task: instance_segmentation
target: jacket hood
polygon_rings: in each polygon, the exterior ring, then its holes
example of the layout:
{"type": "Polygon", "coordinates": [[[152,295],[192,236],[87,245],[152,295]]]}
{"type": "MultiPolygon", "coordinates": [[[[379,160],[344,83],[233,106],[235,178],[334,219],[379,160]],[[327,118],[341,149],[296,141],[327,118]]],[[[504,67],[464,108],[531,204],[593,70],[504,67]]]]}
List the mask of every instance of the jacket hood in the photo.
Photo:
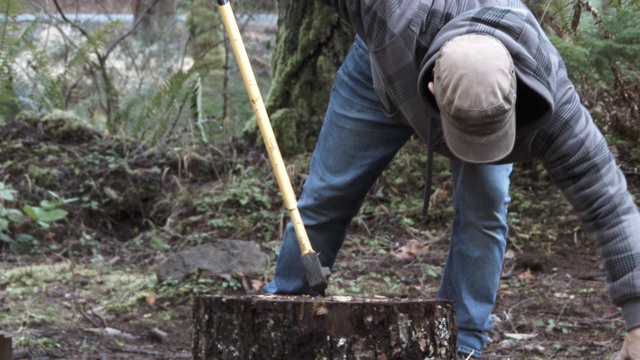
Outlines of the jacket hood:
{"type": "Polygon", "coordinates": [[[438,32],[421,64],[418,82],[418,93],[429,114],[436,118],[441,117],[434,97],[428,90],[427,83],[433,80],[433,68],[440,49],[447,41],[457,36],[472,33],[484,33],[500,40],[512,55],[518,80],[518,99],[516,107],[516,120],[518,129],[536,127],[548,119],[553,112],[556,74],[560,60],[558,53],[545,36],[543,31],[531,13],[525,9],[500,7],[482,7],[462,13],[452,19],[438,32]]]}

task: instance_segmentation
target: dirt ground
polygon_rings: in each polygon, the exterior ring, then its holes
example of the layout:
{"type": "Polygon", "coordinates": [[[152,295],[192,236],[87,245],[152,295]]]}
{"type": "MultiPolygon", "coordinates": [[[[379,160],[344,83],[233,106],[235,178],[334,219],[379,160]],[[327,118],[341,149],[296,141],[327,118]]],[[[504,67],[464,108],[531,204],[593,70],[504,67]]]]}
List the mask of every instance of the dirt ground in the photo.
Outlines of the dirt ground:
{"type": "MultiPolygon", "coordinates": [[[[0,285],[0,309],[16,320],[9,322],[3,321],[2,329],[14,335],[14,359],[173,359],[190,358],[191,303],[194,292],[176,296],[168,295],[156,285],[137,285],[149,293],[135,295],[135,287],[120,296],[135,298],[127,307],[104,310],[100,298],[118,290],[109,289],[101,271],[147,274],[147,265],[125,262],[115,256],[103,260],[109,263],[95,275],[87,274],[74,277],[65,275],[37,284],[38,290],[16,297],[8,294],[13,284],[5,279],[0,285]],[[47,314],[54,309],[57,314],[47,314]]],[[[595,251],[588,241],[579,234],[563,237],[545,250],[509,248],[494,316],[495,327],[490,333],[490,342],[483,359],[606,359],[621,345],[623,322],[618,309],[612,305],[604,291],[604,275],[595,251]]],[[[413,236],[410,242],[402,240],[380,244],[390,250],[384,254],[361,248],[365,245],[361,240],[369,237],[356,231],[350,235],[333,274],[328,294],[361,294],[436,298],[439,270],[446,256],[447,237],[429,239],[424,235],[413,236]]],[[[4,265],[11,269],[19,266],[27,268],[62,261],[52,256],[6,257],[4,265]]],[[[406,233],[387,233],[385,239],[406,239],[406,233]]],[[[245,289],[228,289],[227,294],[243,293],[245,289]]],[[[259,284],[267,278],[253,278],[259,284]]],[[[85,263],[85,270],[92,267],[85,263]]]]}
{"type": "MultiPolygon", "coordinates": [[[[4,209],[24,209],[24,205],[65,209],[69,213],[61,220],[43,225],[27,218],[9,224],[13,242],[0,241],[0,329],[13,337],[13,359],[190,359],[193,296],[199,294],[255,294],[271,278],[283,227],[287,217],[267,160],[262,153],[236,144],[234,150],[202,147],[199,152],[178,156],[170,150],[151,150],[127,140],[106,136],[82,125],[78,119],[58,116],[22,118],[0,127],[0,174],[4,209]],[[158,283],[153,269],[160,261],[174,252],[217,239],[253,240],[271,259],[264,273],[213,275],[198,272],[184,279],[158,283]]],[[[518,164],[511,177],[510,232],[489,345],[483,355],[487,359],[608,359],[621,345],[624,336],[622,315],[605,294],[605,273],[593,245],[586,237],[570,207],[537,163],[518,164]]],[[[435,158],[433,179],[438,186],[428,218],[421,217],[423,146],[412,140],[397,156],[369,194],[360,214],[355,218],[333,271],[327,295],[341,295],[436,298],[438,283],[446,257],[452,213],[450,172],[447,160],[435,158]]],[[[640,153],[633,146],[614,147],[634,198],[640,198],[640,153]]],[[[289,160],[295,190],[299,191],[306,176],[309,154],[289,160]]]]}
{"type": "MultiPolygon", "coordinates": [[[[272,277],[273,265],[280,240],[277,230],[266,240],[248,236],[248,240],[256,241],[273,260],[263,274],[231,274],[225,277],[196,274],[185,280],[158,284],[152,269],[163,257],[188,245],[175,237],[153,238],[167,232],[144,232],[139,228],[141,219],[112,218],[93,220],[94,228],[69,220],[38,233],[40,241],[37,251],[19,253],[5,243],[2,249],[0,284],[0,329],[13,336],[13,359],[190,359],[192,298],[197,294],[253,294],[272,277]],[[96,227],[108,223],[113,231],[98,232],[96,227]]],[[[623,322],[619,310],[612,305],[604,290],[604,271],[593,245],[585,237],[578,222],[556,189],[534,167],[517,167],[512,177],[511,229],[500,289],[493,317],[495,327],[489,334],[490,340],[483,359],[607,359],[622,344],[623,322]]],[[[401,193],[403,188],[390,185],[395,170],[392,166],[371,194],[361,214],[352,224],[348,238],[333,270],[328,294],[401,297],[436,297],[439,278],[447,253],[450,198],[445,180],[439,202],[434,208],[430,220],[406,225],[407,218],[396,214],[380,195],[384,186],[401,193]]],[[[629,171],[630,186],[635,196],[640,194],[640,176],[629,171]]],[[[283,220],[279,214],[275,219],[268,227],[279,228],[283,220]]],[[[17,137],[30,133],[22,128],[17,137]]],[[[445,175],[438,173],[435,180],[442,180],[445,175]]],[[[200,187],[212,185],[202,181],[200,187]]]]}

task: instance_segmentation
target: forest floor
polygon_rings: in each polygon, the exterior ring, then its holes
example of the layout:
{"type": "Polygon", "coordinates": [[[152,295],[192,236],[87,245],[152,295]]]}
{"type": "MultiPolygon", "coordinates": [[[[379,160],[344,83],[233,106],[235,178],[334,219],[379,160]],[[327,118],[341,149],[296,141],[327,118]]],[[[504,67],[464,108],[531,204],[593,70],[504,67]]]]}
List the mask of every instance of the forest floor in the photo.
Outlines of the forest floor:
{"type": "MultiPolygon", "coordinates": [[[[19,209],[46,199],[69,215],[46,226],[24,219],[11,224],[12,241],[0,243],[0,329],[13,337],[14,359],[190,359],[192,298],[197,294],[236,295],[258,291],[271,277],[285,217],[273,177],[263,153],[237,145],[235,159],[221,155],[234,151],[217,149],[184,157],[146,150],[134,143],[108,137],[73,123],[74,119],[55,118],[21,119],[0,128],[2,173],[5,189],[15,189],[13,201],[4,200],[4,207],[19,209]],[[160,261],[176,251],[219,239],[253,240],[271,259],[263,273],[220,276],[197,273],[187,279],[158,283],[153,269],[160,261]]],[[[517,166],[512,175],[509,242],[488,345],[483,357],[489,359],[607,359],[620,346],[624,335],[621,315],[605,293],[605,273],[592,243],[585,238],[581,226],[557,188],[549,184],[545,173],[536,162],[517,166]]],[[[451,213],[451,183],[446,159],[436,158],[435,179],[440,185],[429,218],[420,218],[422,145],[412,140],[377,182],[352,226],[332,274],[328,295],[344,295],[435,298],[447,251],[451,213]]],[[[639,155],[616,148],[634,196],[640,197],[639,155]]],[[[298,191],[304,180],[308,154],[290,160],[293,184],[298,191]]]]}

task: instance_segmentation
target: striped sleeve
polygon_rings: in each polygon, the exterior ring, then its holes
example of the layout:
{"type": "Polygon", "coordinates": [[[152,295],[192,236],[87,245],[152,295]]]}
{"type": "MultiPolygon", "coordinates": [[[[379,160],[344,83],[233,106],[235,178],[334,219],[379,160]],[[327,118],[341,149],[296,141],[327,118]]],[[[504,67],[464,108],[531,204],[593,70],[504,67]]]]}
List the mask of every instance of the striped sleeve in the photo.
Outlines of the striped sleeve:
{"type": "Polygon", "coordinates": [[[539,155],[554,182],[558,185],[579,216],[590,239],[594,241],[607,269],[607,289],[614,302],[622,308],[628,330],[640,326],[640,214],[632,196],[628,191],[625,176],[619,168],[603,136],[591,118],[587,110],[581,105],[577,94],[566,80],[564,95],[556,104],[556,110],[549,126],[539,132],[532,145],[534,149],[543,149],[539,155]]]}

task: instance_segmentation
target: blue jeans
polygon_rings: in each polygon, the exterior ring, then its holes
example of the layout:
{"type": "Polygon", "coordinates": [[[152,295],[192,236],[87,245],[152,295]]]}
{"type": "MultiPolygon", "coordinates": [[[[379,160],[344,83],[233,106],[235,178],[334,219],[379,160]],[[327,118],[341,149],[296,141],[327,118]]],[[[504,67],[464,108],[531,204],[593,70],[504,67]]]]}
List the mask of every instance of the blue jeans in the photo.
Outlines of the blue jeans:
{"type": "MultiPolygon", "coordinates": [[[[346,236],[347,229],[352,219],[358,212],[367,192],[398,151],[414,133],[411,128],[384,114],[373,90],[368,52],[361,39],[357,39],[337,75],[336,81],[331,93],[330,103],[311,162],[309,175],[298,203],[302,218],[313,248],[318,253],[323,266],[332,266],[346,236]]],[[[439,293],[439,298],[453,300],[456,306],[459,351],[479,356],[486,343],[485,332],[491,328],[491,312],[494,306],[506,243],[507,226],[506,220],[509,180],[511,165],[475,165],[451,160],[455,185],[454,196],[455,211],[450,248],[439,293]]],[[[265,286],[264,293],[316,295],[302,280],[304,270],[300,260],[300,252],[293,227],[289,224],[286,229],[276,265],[274,280],[265,286]]]]}

